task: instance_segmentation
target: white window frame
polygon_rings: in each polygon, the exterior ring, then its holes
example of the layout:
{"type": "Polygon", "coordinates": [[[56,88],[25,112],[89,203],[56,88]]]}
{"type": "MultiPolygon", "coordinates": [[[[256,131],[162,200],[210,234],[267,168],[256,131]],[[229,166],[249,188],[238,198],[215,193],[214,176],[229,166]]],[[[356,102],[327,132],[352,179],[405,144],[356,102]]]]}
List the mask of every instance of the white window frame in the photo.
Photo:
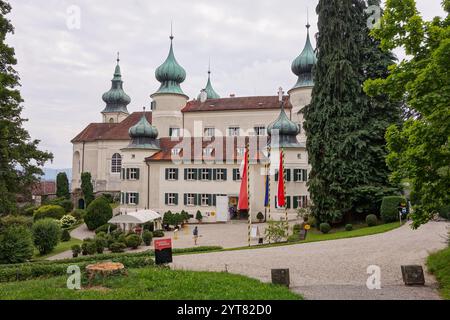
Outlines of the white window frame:
{"type": "Polygon", "coordinates": [[[130,169],[129,174],[129,180],[137,180],[137,170],[139,169],[135,168],[130,168],[129,171],[130,169]]]}
{"type": "Polygon", "coordinates": [[[232,126],[228,127],[228,136],[231,137],[239,137],[240,135],[240,127],[238,126],[232,126]]]}
{"type": "Polygon", "coordinates": [[[111,173],[114,174],[120,174],[122,169],[122,157],[119,153],[115,153],[112,155],[111,162],[111,173]]]}
{"type": "Polygon", "coordinates": [[[294,170],[294,175],[296,171],[297,175],[298,176],[294,177],[294,181],[295,179],[295,177],[296,179],[297,177],[296,182],[303,182],[303,173],[302,169],[297,169],[299,170],[294,170]]]}
{"type": "Polygon", "coordinates": [[[226,180],[225,173],[225,169],[216,169],[216,181],[224,181],[226,180]]]}
{"type": "Polygon", "coordinates": [[[181,149],[179,148],[174,148],[171,150],[171,154],[174,155],[179,155],[181,151],[181,149]]]}
{"type": "Polygon", "coordinates": [[[204,181],[208,181],[212,178],[211,177],[209,173],[209,169],[202,168],[200,171],[200,180],[204,181]],[[209,178],[204,178],[204,176],[205,175],[209,178]]]}
{"type": "Polygon", "coordinates": [[[304,200],[305,197],[307,200],[307,195],[299,195],[297,198],[297,202],[298,208],[306,208],[308,200],[307,202],[306,200],[306,205],[303,200],[304,200]]]}
{"type": "Polygon", "coordinates": [[[186,197],[186,205],[191,207],[195,206],[195,202],[196,194],[192,193],[188,193],[186,197]]]}
{"type": "Polygon", "coordinates": [[[179,138],[181,134],[181,129],[178,127],[171,127],[169,130],[170,139],[171,138],[179,138]],[[173,133],[178,133],[176,134],[173,133]]]}
{"type": "Polygon", "coordinates": [[[168,181],[176,181],[176,168],[168,168],[168,181]]]}
{"type": "Polygon", "coordinates": [[[215,137],[215,128],[213,127],[205,127],[204,130],[204,137],[215,137]]]}
{"type": "Polygon", "coordinates": [[[208,207],[209,205],[208,203],[209,199],[209,195],[207,194],[201,194],[200,197],[200,205],[203,207],[208,207]]]}
{"type": "Polygon", "coordinates": [[[167,201],[167,205],[172,206],[176,206],[175,202],[176,196],[176,194],[174,193],[168,193],[167,201]]]}
{"type": "Polygon", "coordinates": [[[254,127],[255,135],[258,136],[265,136],[267,135],[267,131],[265,126],[261,125],[257,125],[254,127]],[[261,134],[261,131],[263,131],[263,134],[261,134]]]}
{"type": "Polygon", "coordinates": [[[211,147],[207,147],[203,149],[203,155],[206,156],[211,156],[214,150],[215,149],[211,147]]]}
{"type": "Polygon", "coordinates": [[[197,169],[188,168],[187,171],[187,175],[186,180],[189,181],[194,181],[196,180],[195,177],[197,169]]]}
{"type": "Polygon", "coordinates": [[[137,199],[136,195],[139,193],[135,192],[129,192],[128,195],[128,204],[131,205],[137,205],[136,201],[137,199]],[[133,203],[132,201],[133,198],[133,203]]]}

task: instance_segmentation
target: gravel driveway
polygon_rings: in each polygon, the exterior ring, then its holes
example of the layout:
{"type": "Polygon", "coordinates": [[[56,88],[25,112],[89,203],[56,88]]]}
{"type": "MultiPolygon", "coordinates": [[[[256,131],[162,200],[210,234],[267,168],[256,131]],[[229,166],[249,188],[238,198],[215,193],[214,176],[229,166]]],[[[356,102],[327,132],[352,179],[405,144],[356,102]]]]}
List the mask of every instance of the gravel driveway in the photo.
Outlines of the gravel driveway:
{"type": "Polygon", "coordinates": [[[432,276],[426,273],[426,285],[422,287],[407,287],[403,284],[400,266],[407,264],[419,264],[425,267],[425,260],[429,253],[445,247],[445,238],[450,224],[443,222],[430,222],[417,230],[413,230],[407,225],[386,233],[356,238],[311,243],[264,249],[233,251],[179,256],[174,257],[173,268],[180,269],[218,271],[227,270],[232,273],[237,273],[270,282],[270,268],[290,268],[291,289],[301,294],[307,299],[397,299],[401,300],[414,299],[439,299],[436,280],[432,276]],[[381,290],[370,290],[365,286],[368,276],[367,267],[371,265],[378,265],[381,269],[381,290]]]}

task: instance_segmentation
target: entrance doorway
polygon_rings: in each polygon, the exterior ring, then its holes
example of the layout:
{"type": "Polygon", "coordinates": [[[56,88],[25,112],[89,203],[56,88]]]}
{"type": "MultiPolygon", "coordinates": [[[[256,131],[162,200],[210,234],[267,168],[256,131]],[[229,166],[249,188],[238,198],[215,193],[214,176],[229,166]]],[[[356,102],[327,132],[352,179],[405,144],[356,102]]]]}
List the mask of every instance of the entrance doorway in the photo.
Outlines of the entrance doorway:
{"type": "Polygon", "coordinates": [[[78,208],[81,209],[85,209],[85,200],[81,198],[81,199],[78,200],[78,208]]]}
{"type": "Polygon", "coordinates": [[[229,209],[230,217],[232,220],[236,220],[239,219],[238,210],[238,196],[229,196],[228,199],[229,199],[228,204],[229,209]]]}

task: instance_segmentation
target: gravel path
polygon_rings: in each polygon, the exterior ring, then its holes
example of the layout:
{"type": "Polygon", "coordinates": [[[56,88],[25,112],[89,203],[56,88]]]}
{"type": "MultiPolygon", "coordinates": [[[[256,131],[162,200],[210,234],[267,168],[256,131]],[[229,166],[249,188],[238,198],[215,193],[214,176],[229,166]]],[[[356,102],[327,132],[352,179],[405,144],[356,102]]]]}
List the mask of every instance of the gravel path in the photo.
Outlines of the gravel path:
{"type": "Polygon", "coordinates": [[[174,257],[173,268],[178,269],[221,271],[227,270],[232,273],[242,274],[259,279],[265,282],[270,282],[270,268],[290,268],[291,289],[301,294],[307,299],[397,299],[401,300],[414,299],[440,299],[436,290],[437,284],[434,277],[426,273],[426,287],[407,287],[403,284],[400,266],[407,264],[419,264],[425,267],[425,260],[429,253],[445,247],[445,238],[450,224],[443,222],[431,222],[417,230],[413,230],[407,225],[386,233],[363,237],[252,250],[233,251],[179,256],[174,257]],[[367,267],[371,265],[378,265],[381,269],[381,290],[370,290],[365,286],[368,276],[367,267]]]}

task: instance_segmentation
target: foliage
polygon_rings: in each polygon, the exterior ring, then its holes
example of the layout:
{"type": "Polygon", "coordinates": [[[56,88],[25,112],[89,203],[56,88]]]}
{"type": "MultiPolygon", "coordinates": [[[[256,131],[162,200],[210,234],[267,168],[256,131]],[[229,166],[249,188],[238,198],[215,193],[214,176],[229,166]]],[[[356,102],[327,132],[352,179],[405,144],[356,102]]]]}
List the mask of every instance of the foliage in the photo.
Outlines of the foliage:
{"type": "Polygon", "coordinates": [[[154,230],[154,223],[152,222],[148,222],[144,224],[143,225],[143,229],[146,230],[153,232],[154,230]]]}
{"type": "Polygon", "coordinates": [[[71,237],[69,231],[67,229],[63,229],[61,235],[61,241],[63,242],[67,242],[71,240],[71,237]]]}
{"type": "Polygon", "coordinates": [[[34,221],[36,221],[40,219],[50,218],[54,219],[59,220],[65,215],[65,211],[63,207],[56,205],[44,205],[37,209],[34,213],[34,221]]]}
{"type": "Polygon", "coordinates": [[[450,5],[448,0],[442,2],[446,15],[444,19],[437,17],[425,22],[418,11],[414,0],[397,1],[387,0],[385,13],[381,20],[380,28],[373,30],[373,35],[380,40],[382,48],[387,50],[400,47],[411,57],[391,69],[391,74],[385,79],[377,79],[365,82],[365,91],[372,95],[383,93],[394,99],[405,99],[406,105],[417,115],[406,120],[402,125],[390,127],[386,134],[388,152],[387,163],[392,171],[391,180],[396,184],[406,178],[411,186],[411,191],[415,196],[414,211],[411,215],[415,229],[426,222],[444,205],[450,202],[450,146],[449,142],[450,132],[450,79],[447,68],[450,64],[450,20],[449,15],[450,5]]]}
{"type": "Polygon", "coordinates": [[[156,238],[160,238],[164,237],[165,234],[163,230],[154,230],[153,233],[153,237],[156,238]]]}
{"type": "Polygon", "coordinates": [[[97,251],[97,247],[95,242],[93,239],[87,238],[86,240],[85,238],[81,246],[82,252],[82,253],[84,256],[88,255],[92,255],[96,253],[97,251]]]}
{"type": "Polygon", "coordinates": [[[444,206],[439,209],[439,214],[442,218],[450,220],[450,204],[445,206],[444,206]]]}
{"type": "Polygon", "coordinates": [[[311,216],[311,207],[307,206],[309,207],[301,207],[297,209],[297,218],[302,219],[305,221],[309,221],[308,220],[311,216]]]}
{"type": "Polygon", "coordinates": [[[373,214],[370,214],[366,216],[366,222],[369,227],[372,227],[377,225],[378,224],[378,220],[377,216],[373,214]]]}
{"type": "Polygon", "coordinates": [[[19,209],[20,215],[31,217],[33,216],[34,212],[37,208],[36,206],[32,205],[28,205],[21,207],[20,210],[19,209]]]}
{"type": "Polygon", "coordinates": [[[165,212],[163,218],[163,224],[165,225],[169,225],[167,226],[173,225],[174,217],[173,213],[169,210],[170,211],[165,212]]]}
{"type": "Polygon", "coordinates": [[[72,256],[75,258],[79,256],[78,255],[82,252],[81,246],[77,244],[71,247],[72,252],[72,256]]]}
{"type": "Polygon", "coordinates": [[[89,230],[94,230],[99,227],[107,223],[112,217],[112,210],[108,202],[105,201],[104,198],[100,197],[91,202],[87,208],[86,213],[84,217],[84,221],[86,224],[89,230]]]}
{"type": "Polygon", "coordinates": [[[196,220],[198,220],[200,223],[203,219],[203,218],[202,214],[200,210],[199,209],[196,213],[196,218],[195,216],[196,220]]]}
{"type": "Polygon", "coordinates": [[[406,205],[406,200],[404,197],[400,196],[389,196],[383,198],[381,207],[380,211],[381,217],[382,218],[384,222],[391,222],[398,221],[399,219],[399,207],[401,203],[405,203],[406,205]]]}
{"type": "Polygon", "coordinates": [[[83,218],[86,213],[86,211],[82,209],[75,209],[69,214],[72,216],[78,221],[79,221],[83,218]]]}
{"type": "Polygon", "coordinates": [[[142,240],[139,235],[135,234],[131,234],[126,237],[126,243],[127,247],[129,247],[133,249],[137,249],[140,245],[142,242],[142,240]]]}
{"type": "Polygon", "coordinates": [[[32,225],[33,223],[33,219],[29,217],[19,216],[13,215],[9,215],[4,217],[0,218],[0,233],[7,228],[13,226],[22,226],[29,229],[32,225]]]}
{"type": "Polygon", "coordinates": [[[29,229],[19,225],[12,225],[3,230],[0,234],[0,264],[20,263],[28,260],[32,257],[34,248],[33,245],[32,235],[29,229]]]}
{"type": "Polygon", "coordinates": [[[430,273],[434,274],[439,283],[440,291],[444,299],[450,300],[450,247],[447,248],[432,254],[428,257],[427,262],[427,266],[430,273]]]}
{"type": "Polygon", "coordinates": [[[72,211],[74,207],[74,206],[71,200],[64,198],[57,198],[45,202],[46,205],[57,205],[63,207],[66,213],[68,213],[72,211]]]}
{"type": "Polygon", "coordinates": [[[293,227],[293,233],[299,233],[303,228],[302,224],[295,224],[293,227]]]}
{"type": "Polygon", "coordinates": [[[16,199],[17,194],[22,194],[30,198],[30,191],[33,185],[39,181],[39,176],[43,175],[42,166],[49,160],[53,158],[52,154],[38,150],[39,140],[31,140],[29,133],[24,129],[23,125],[27,120],[21,117],[22,108],[21,104],[23,101],[19,90],[20,84],[20,79],[14,67],[17,63],[15,55],[14,49],[5,42],[8,35],[14,33],[14,28],[10,20],[6,16],[11,12],[11,7],[6,1],[0,1],[0,115],[0,216],[3,215],[17,212],[16,199]]]}
{"type": "Polygon", "coordinates": [[[182,209],[181,213],[180,213],[183,218],[184,222],[187,222],[185,223],[189,222],[190,218],[190,217],[189,213],[183,210],[182,209]]]}
{"type": "Polygon", "coordinates": [[[77,221],[72,215],[65,215],[60,219],[61,227],[64,229],[72,227],[77,221]]]}
{"type": "Polygon", "coordinates": [[[102,196],[100,197],[102,197],[109,203],[114,203],[114,199],[112,194],[102,194],[102,196]]]}
{"type": "Polygon", "coordinates": [[[113,224],[105,223],[107,224],[102,225],[95,229],[95,233],[97,234],[101,232],[103,232],[108,233],[108,229],[110,233],[116,230],[117,230],[117,225],[113,224]]]}
{"type": "Polygon", "coordinates": [[[320,230],[323,234],[327,234],[331,231],[331,227],[329,223],[321,223],[319,228],[320,230]]]}
{"type": "Polygon", "coordinates": [[[115,242],[111,244],[109,248],[113,253],[119,253],[124,251],[125,248],[126,250],[126,245],[124,243],[120,242],[115,242]]]}
{"type": "Polygon", "coordinates": [[[265,230],[265,238],[267,241],[276,243],[287,239],[288,235],[288,223],[285,221],[275,221],[271,220],[273,221],[268,221],[268,225],[265,230]]]}
{"type": "Polygon", "coordinates": [[[61,198],[70,199],[69,183],[66,172],[61,172],[57,174],[56,181],[56,193],[57,197],[61,198]]]}
{"type": "Polygon", "coordinates": [[[104,251],[104,250],[108,245],[108,243],[106,237],[101,236],[97,235],[94,239],[94,242],[96,247],[96,251],[98,254],[102,254],[104,251]]]}
{"type": "Polygon", "coordinates": [[[153,233],[151,231],[145,230],[143,233],[142,237],[143,241],[144,242],[146,246],[150,246],[152,242],[153,237],[153,233]]]}
{"type": "Polygon", "coordinates": [[[257,218],[260,222],[264,221],[264,214],[262,212],[258,212],[257,217],[257,218]]]}
{"type": "Polygon", "coordinates": [[[55,248],[58,243],[60,239],[61,233],[61,228],[58,222],[54,219],[46,218],[47,219],[42,219],[34,223],[32,230],[33,232],[34,243],[40,254],[43,255],[51,252],[55,248]]]}
{"type": "Polygon", "coordinates": [[[351,224],[346,224],[345,226],[345,230],[348,231],[352,231],[353,229],[353,225],[351,224]]]}
{"type": "Polygon", "coordinates": [[[393,64],[392,54],[380,51],[378,43],[369,37],[369,31],[367,27],[367,17],[363,10],[367,7],[363,1],[337,1],[320,0],[317,7],[319,32],[320,36],[317,41],[318,60],[314,70],[314,86],[311,102],[304,110],[305,128],[309,158],[312,167],[308,184],[313,205],[312,212],[318,223],[323,222],[332,223],[342,221],[348,214],[365,212],[368,201],[364,201],[366,194],[374,195],[388,186],[388,170],[384,160],[386,154],[384,134],[386,129],[390,124],[398,122],[400,113],[399,104],[391,102],[382,94],[370,99],[362,90],[362,84],[369,77],[384,77],[388,75],[388,66],[393,64]]]}
{"type": "Polygon", "coordinates": [[[88,207],[90,203],[95,199],[93,191],[92,178],[90,173],[88,172],[83,172],[81,175],[81,189],[84,197],[85,203],[85,207],[88,207]]]}

